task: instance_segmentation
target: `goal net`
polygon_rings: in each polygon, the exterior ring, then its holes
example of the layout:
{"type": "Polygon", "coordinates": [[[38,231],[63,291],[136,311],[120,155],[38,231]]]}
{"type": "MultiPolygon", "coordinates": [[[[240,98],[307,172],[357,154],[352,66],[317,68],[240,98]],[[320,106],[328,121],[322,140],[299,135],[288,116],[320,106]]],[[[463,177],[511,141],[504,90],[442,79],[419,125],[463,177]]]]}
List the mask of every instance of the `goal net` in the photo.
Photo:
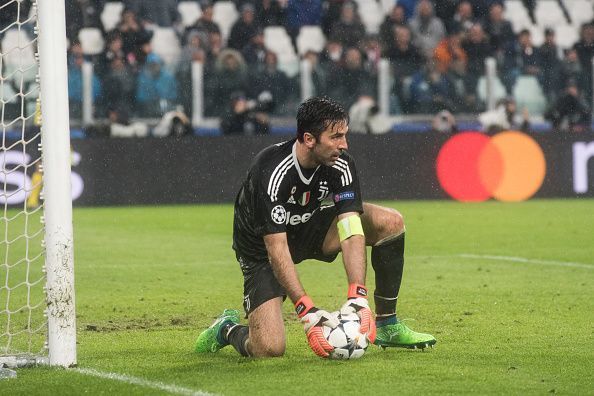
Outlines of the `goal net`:
{"type": "Polygon", "coordinates": [[[5,0],[0,3],[0,14],[14,16],[14,20],[0,23],[0,130],[1,136],[0,157],[0,203],[2,210],[0,217],[0,368],[5,365],[10,367],[46,363],[68,366],[75,363],[74,301],[72,267],[72,237],[69,160],[69,140],[65,51],[65,31],[61,40],[60,29],[64,29],[64,0],[40,0],[29,3],[22,0],[5,0]],[[51,92],[50,99],[47,103],[42,100],[43,92],[51,92]]]}

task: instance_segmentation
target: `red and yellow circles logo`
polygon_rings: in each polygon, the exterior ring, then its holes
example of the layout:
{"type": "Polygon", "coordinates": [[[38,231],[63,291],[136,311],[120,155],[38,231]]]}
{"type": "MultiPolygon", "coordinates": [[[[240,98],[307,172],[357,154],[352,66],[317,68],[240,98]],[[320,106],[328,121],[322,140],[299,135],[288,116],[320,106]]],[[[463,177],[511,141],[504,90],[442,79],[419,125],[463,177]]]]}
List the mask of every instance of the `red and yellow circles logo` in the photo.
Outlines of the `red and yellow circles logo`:
{"type": "Polygon", "coordinates": [[[456,200],[473,202],[484,201],[492,198],[502,201],[522,201],[530,198],[541,188],[546,172],[546,162],[541,148],[536,141],[526,134],[515,131],[505,131],[491,137],[479,132],[465,132],[455,135],[442,146],[437,158],[437,174],[439,182],[444,191],[456,200]]]}

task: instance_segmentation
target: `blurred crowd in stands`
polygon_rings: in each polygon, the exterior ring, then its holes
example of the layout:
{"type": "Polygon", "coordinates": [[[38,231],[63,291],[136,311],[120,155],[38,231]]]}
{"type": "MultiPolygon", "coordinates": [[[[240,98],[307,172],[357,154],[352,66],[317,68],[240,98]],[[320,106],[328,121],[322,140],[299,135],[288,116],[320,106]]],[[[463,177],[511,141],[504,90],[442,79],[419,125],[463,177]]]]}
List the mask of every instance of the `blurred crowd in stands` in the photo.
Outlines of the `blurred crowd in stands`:
{"type": "MultiPolygon", "coordinates": [[[[201,62],[204,73],[204,109],[206,117],[225,117],[224,130],[249,133],[268,133],[268,115],[292,115],[300,100],[299,75],[279,68],[279,54],[265,46],[265,29],[271,26],[283,26],[298,57],[310,61],[315,94],[332,96],[347,107],[360,106],[376,110],[378,65],[381,58],[389,59],[393,84],[390,103],[391,114],[445,114],[444,120],[454,114],[484,112],[486,105],[479,86],[485,73],[485,58],[494,58],[505,97],[512,97],[519,77],[533,77],[544,95],[548,110],[544,113],[552,122],[560,122],[561,112],[578,109],[580,116],[589,121],[592,96],[592,58],[594,54],[594,22],[589,21],[576,26],[580,36],[573,45],[562,49],[558,44],[554,26],[542,27],[544,38],[542,45],[535,46],[530,28],[514,32],[512,25],[504,16],[505,0],[398,0],[386,15],[377,32],[370,32],[359,13],[360,1],[340,0],[234,0],[233,4],[239,15],[226,36],[213,18],[213,3],[208,0],[197,0],[201,15],[194,23],[185,26],[177,0],[124,0],[119,23],[108,32],[100,17],[106,5],[105,0],[66,0],[69,94],[72,117],[80,117],[82,102],[82,66],[86,59],[94,64],[93,93],[96,116],[126,119],[130,117],[159,117],[175,108],[190,115],[192,110],[192,62],[201,62]],[[152,37],[159,28],[173,28],[182,51],[172,60],[167,60],[153,51],[152,37]],[[304,26],[319,26],[325,40],[321,51],[298,49],[299,34],[304,26]],[[83,50],[79,34],[84,27],[100,29],[105,44],[102,53],[90,55],[83,50]]],[[[0,15],[0,30],[15,22],[15,8],[4,7],[0,15]]],[[[536,25],[534,11],[536,0],[522,0],[531,20],[536,25]]],[[[27,0],[19,2],[21,22],[28,13],[27,0]]],[[[570,14],[562,7],[563,17],[570,24],[570,14]]]]}

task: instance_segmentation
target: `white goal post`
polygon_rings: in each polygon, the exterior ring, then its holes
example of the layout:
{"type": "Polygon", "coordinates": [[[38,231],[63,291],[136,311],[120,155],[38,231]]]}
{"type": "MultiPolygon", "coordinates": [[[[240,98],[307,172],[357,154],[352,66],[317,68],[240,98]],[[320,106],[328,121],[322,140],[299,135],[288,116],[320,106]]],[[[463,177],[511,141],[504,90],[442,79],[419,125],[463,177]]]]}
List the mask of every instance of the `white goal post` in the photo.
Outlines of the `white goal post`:
{"type": "Polygon", "coordinates": [[[0,226],[0,365],[19,366],[42,363],[66,367],[76,365],[76,335],[74,285],[72,209],[70,171],[71,162],[66,51],[65,0],[34,0],[29,15],[21,15],[22,0],[3,1],[0,12],[16,11],[16,21],[8,26],[0,26],[0,100],[2,144],[0,148],[0,204],[3,208],[0,226]],[[33,123],[37,117],[41,122],[41,133],[33,123]],[[37,202],[30,202],[35,194],[42,196],[37,202]],[[35,54],[33,61],[25,60],[30,53],[35,54]]]}

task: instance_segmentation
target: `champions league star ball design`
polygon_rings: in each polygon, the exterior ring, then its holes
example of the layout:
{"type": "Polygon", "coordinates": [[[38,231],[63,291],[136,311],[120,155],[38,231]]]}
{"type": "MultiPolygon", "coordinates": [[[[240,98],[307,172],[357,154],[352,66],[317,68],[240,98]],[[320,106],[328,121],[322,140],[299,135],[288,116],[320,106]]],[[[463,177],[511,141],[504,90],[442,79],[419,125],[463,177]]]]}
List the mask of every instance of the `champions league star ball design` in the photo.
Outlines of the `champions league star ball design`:
{"type": "Polygon", "coordinates": [[[272,209],[271,213],[271,217],[273,221],[277,224],[284,224],[286,220],[286,216],[287,216],[285,208],[281,205],[277,205],[272,209]]]}
{"type": "Polygon", "coordinates": [[[328,359],[357,359],[363,356],[368,345],[368,341],[366,335],[360,333],[360,317],[355,313],[342,314],[338,311],[330,313],[337,318],[340,324],[334,329],[327,326],[323,326],[323,333],[326,340],[335,348],[329,355],[328,359]]]}

